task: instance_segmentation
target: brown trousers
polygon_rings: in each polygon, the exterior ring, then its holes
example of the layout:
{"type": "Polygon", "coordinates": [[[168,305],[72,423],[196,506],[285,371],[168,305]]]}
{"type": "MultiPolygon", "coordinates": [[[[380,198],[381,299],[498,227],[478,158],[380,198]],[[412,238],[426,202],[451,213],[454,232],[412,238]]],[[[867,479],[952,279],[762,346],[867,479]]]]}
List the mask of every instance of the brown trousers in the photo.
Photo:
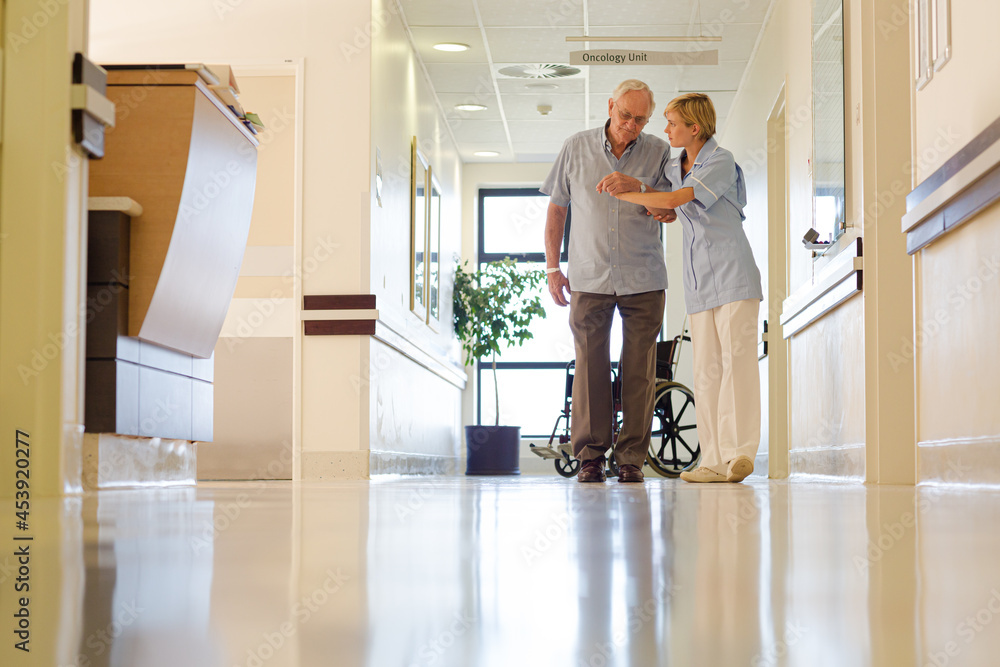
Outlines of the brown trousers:
{"type": "Polygon", "coordinates": [[[666,292],[662,290],[630,295],[607,295],[573,291],[570,304],[570,326],[574,336],[576,355],[571,414],[571,440],[575,457],[583,462],[602,457],[612,445],[612,430],[613,408],[610,351],[610,336],[614,311],[617,306],[623,322],[623,358],[619,373],[622,383],[622,425],[614,451],[617,464],[643,465],[651,438],[655,376],[655,344],[662,325],[666,292]]]}

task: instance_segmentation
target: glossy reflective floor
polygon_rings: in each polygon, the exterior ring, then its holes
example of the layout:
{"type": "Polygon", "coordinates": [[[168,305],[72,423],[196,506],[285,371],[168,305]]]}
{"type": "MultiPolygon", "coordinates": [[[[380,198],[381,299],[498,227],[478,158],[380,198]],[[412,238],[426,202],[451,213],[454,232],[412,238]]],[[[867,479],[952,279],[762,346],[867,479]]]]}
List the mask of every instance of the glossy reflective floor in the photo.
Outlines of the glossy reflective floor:
{"type": "Polygon", "coordinates": [[[1000,665],[1000,491],[985,489],[883,487],[758,479],[742,485],[696,485],[653,477],[644,485],[582,485],[559,477],[407,478],[322,484],[262,483],[207,483],[196,488],[103,492],[67,500],[35,501],[31,551],[31,655],[12,650],[12,581],[19,569],[9,547],[0,566],[4,596],[1,664],[154,667],[342,665],[412,666],[801,665],[1000,665]]]}

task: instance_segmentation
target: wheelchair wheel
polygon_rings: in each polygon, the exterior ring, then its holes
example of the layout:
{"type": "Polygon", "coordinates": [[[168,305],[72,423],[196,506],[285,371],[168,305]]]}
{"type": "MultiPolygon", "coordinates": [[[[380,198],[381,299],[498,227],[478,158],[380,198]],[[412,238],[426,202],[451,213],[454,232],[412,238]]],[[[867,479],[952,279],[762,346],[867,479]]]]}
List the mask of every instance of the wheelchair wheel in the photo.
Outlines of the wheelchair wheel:
{"type": "Polygon", "coordinates": [[[678,477],[682,471],[694,468],[700,459],[701,453],[697,437],[694,399],[692,391],[684,385],[674,382],[662,382],[657,385],[654,400],[654,413],[650,446],[647,455],[647,462],[658,474],[668,477],[678,477]]]}
{"type": "Polygon", "coordinates": [[[581,464],[580,460],[573,458],[568,458],[560,458],[555,461],[555,468],[559,475],[568,478],[575,476],[580,471],[581,464]]]}

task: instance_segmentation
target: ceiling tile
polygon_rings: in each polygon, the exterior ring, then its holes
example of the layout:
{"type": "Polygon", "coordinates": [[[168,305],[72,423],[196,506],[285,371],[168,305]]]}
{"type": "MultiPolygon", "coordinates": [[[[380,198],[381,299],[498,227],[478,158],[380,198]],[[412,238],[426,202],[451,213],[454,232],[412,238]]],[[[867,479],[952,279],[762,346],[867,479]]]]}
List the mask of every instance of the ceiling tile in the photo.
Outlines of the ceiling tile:
{"type": "Polygon", "coordinates": [[[526,145],[515,146],[516,162],[521,163],[551,163],[555,161],[561,148],[561,145],[549,145],[541,146],[537,144],[524,144],[526,145]]]}
{"type": "Polygon", "coordinates": [[[508,121],[512,143],[519,144],[529,143],[534,144],[549,142],[561,144],[569,136],[586,128],[582,121],[554,121],[548,119],[532,120],[508,121]]]}
{"type": "Polygon", "coordinates": [[[462,93],[480,96],[494,91],[491,73],[487,65],[479,64],[459,64],[427,63],[426,67],[433,87],[436,93],[462,93]]]}
{"type": "Polygon", "coordinates": [[[487,38],[494,63],[544,63],[569,64],[569,52],[579,48],[565,41],[566,36],[580,34],[580,30],[551,27],[540,28],[508,27],[486,29],[487,38]]]}
{"type": "Polygon", "coordinates": [[[582,28],[583,22],[583,2],[579,0],[480,0],[479,6],[484,26],[488,27],[501,26],[530,26],[535,27],[576,26],[582,28]]]}
{"type": "Polygon", "coordinates": [[[669,67],[628,67],[606,66],[590,66],[590,90],[592,95],[601,95],[605,101],[611,97],[615,87],[624,80],[631,78],[636,78],[646,83],[652,90],[657,104],[657,108],[661,108],[661,102],[664,97],[672,95],[678,83],[681,68],[669,67]]]}
{"type": "Polygon", "coordinates": [[[518,94],[583,94],[585,89],[585,79],[580,76],[560,79],[544,80],[535,80],[506,78],[498,79],[498,86],[501,94],[513,93],[518,94]]]}
{"type": "Polygon", "coordinates": [[[717,66],[696,68],[692,67],[687,68],[681,73],[679,85],[681,91],[732,90],[737,90],[747,63],[743,60],[722,62],[717,66]]]}
{"type": "Polygon", "coordinates": [[[613,3],[590,2],[589,7],[589,23],[592,28],[599,26],[616,26],[636,28],[652,24],[678,25],[693,28],[696,35],[700,26],[704,34],[712,34],[728,25],[743,23],[762,23],[770,0],[673,0],[668,3],[661,0],[620,0],[613,3]]]}
{"type": "Polygon", "coordinates": [[[417,26],[478,26],[473,5],[470,0],[405,0],[402,4],[407,24],[412,27],[417,26]]]}
{"type": "Polygon", "coordinates": [[[457,142],[479,145],[481,143],[502,143],[506,146],[507,138],[503,123],[498,121],[465,120],[465,121],[449,123],[457,142]]]}

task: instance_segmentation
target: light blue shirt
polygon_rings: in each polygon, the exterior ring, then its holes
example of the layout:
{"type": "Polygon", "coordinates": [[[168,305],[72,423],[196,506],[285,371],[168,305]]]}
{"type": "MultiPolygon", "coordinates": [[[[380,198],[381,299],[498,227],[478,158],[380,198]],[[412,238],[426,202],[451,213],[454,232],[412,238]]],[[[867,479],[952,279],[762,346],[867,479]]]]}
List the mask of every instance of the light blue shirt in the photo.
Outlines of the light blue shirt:
{"type": "Polygon", "coordinates": [[[683,229],[683,277],[686,307],[689,314],[700,312],[739,300],[763,298],[760,274],[742,224],[745,219],[743,211],[747,201],[744,177],[731,152],[720,147],[712,137],[703,145],[689,173],[682,177],[682,163],[686,155],[686,149],[680,156],[669,161],[667,176],[676,190],[687,187],[694,188],[694,200],[676,209],[677,218],[683,229]]]}
{"type": "Polygon", "coordinates": [[[618,200],[607,193],[596,193],[596,187],[602,178],[615,171],[631,176],[660,191],[671,189],[666,174],[670,148],[665,141],[642,133],[628,146],[620,159],[614,157],[605,133],[606,126],[577,133],[566,140],[540,191],[549,196],[554,204],[565,207],[571,205],[568,251],[568,278],[571,290],[591,293],[627,295],[666,289],[667,276],[660,233],[660,223],[646,213],[645,207],[618,200]]]}

